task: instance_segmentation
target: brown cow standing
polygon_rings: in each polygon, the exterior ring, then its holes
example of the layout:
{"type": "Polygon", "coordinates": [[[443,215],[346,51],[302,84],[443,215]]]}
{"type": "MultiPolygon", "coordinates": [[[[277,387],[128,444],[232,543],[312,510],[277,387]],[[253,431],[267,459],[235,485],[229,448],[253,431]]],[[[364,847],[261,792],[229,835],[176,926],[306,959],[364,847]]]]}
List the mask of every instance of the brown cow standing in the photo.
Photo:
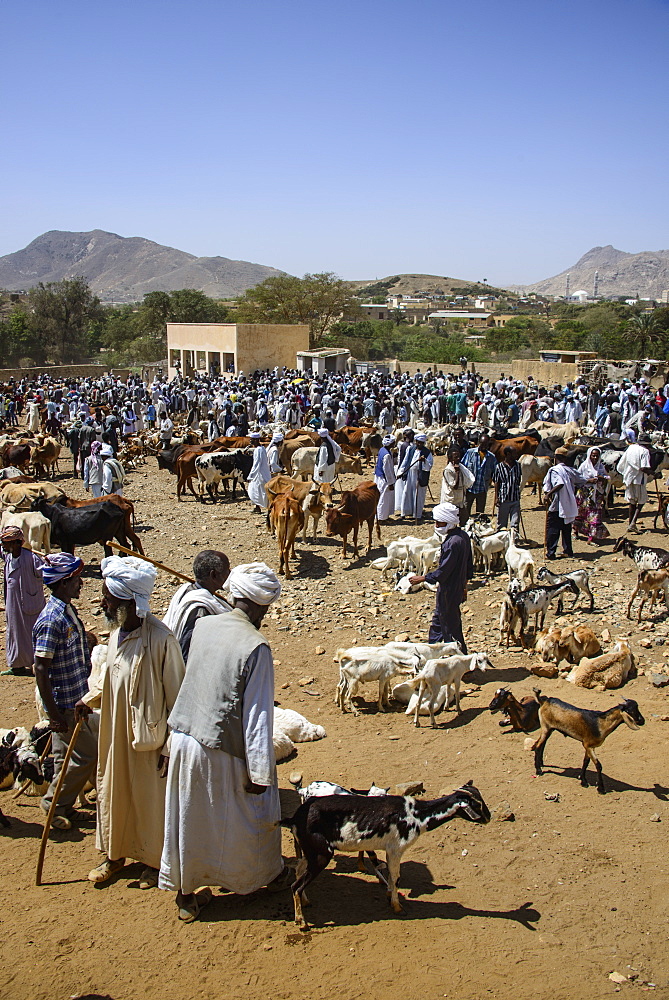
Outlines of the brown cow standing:
{"type": "Polygon", "coordinates": [[[504,448],[508,446],[512,448],[514,452],[514,457],[516,461],[521,455],[533,455],[537,449],[540,442],[534,437],[530,435],[520,435],[501,440],[489,439],[489,449],[500,462],[504,452],[504,448]]]}
{"type": "Polygon", "coordinates": [[[304,515],[300,502],[288,494],[281,494],[274,499],[268,509],[267,518],[268,528],[272,533],[276,532],[280,558],[279,574],[285,573],[287,580],[291,578],[289,559],[292,551],[292,557],[296,558],[294,546],[297,533],[304,524],[304,515]]]}
{"type": "MultiPolygon", "coordinates": [[[[373,525],[376,518],[376,510],[380,494],[374,482],[368,481],[360,484],[351,491],[343,491],[339,505],[326,511],[326,534],[329,538],[339,534],[343,539],[342,550],[342,558],[346,558],[347,535],[353,530],[353,542],[354,556],[358,558],[358,532],[362,523],[367,522],[369,536],[367,552],[371,551],[373,525]]],[[[377,519],[376,527],[378,540],[382,539],[377,519]]]]}
{"type": "Polygon", "coordinates": [[[313,519],[313,540],[316,540],[318,523],[325,509],[324,499],[331,497],[332,485],[327,483],[319,484],[312,482],[303,482],[282,474],[277,474],[265,485],[269,505],[278,495],[289,495],[296,499],[301,505],[304,516],[304,521],[302,538],[305,542],[309,520],[313,519]]]}

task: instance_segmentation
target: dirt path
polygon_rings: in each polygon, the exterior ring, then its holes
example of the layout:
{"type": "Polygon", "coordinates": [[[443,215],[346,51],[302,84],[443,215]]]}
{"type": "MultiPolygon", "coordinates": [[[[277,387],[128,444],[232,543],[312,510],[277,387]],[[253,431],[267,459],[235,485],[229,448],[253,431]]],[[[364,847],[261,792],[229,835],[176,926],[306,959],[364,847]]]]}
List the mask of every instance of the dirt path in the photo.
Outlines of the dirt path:
{"type": "MultiPolygon", "coordinates": [[[[655,689],[644,674],[626,685],[623,695],[636,699],[647,721],[643,730],[618,729],[600,752],[610,791],[604,798],[577,783],[582,748],[555,734],[546,750],[547,774],[536,779],[523,735],[504,734],[486,708],[497,686],[511,683],[516,694],[529,693],[538,680],[527,673],[527,655],[499,648],[496,627],[503,578],[473,585],[465,616],[469,646],[488,650],[496,669],[466,684],[462,716],[440,715],[439,730],[415,729],[399,707],[387,714],[377,714],[372,686],[365,687],[360,716],[342,715],[332,701],[338,672],[332,657],[338,647],[396,637],[424,638],[434,599],[430,593],[404,597],[386,591],[367,558],[342,565],[337,543],[321,536],[316,543],[298,544],[299,571],[264,627],[276,657],[277,700],[327,727],[327,739],[299,746],[296,759],[279,764],[279,783],[285,790],[291,770],[356,786],[421,780],[429,798],[473,778],[492,808],[506,799],[516,820],[477,827],[458,819],[423,837],[404,857],[401,882],[406,915],[394,917],[375,878],[357,872],[354,858],[340,857],[313,885],[308,915],[315,929],[302,935],[293,926],[291,896],[217,894],[201,922],[179,925],[171,894],[137,889],[138,865],[131,866],[113,883],[97,890],[85,877],[96,861],[93,818],[70,835],[53,833],[47,852],[44,888],[33,884],[42,817],[34,799],[0,799],[13,827],[2,831],[3,906],[0,910],[4,959],[0,975],[0,996],[20,1000],[59,1000],[90,994],[121,1000],[211,997],[304,999],[440,997],[475,998],[595,998],[644,989],[669,998],[669,895],[666,830],[669,819],[669,688],[655,689]],[[612,970],[636,979],[619,987],[608,978],[612,970]],[[561,801],[547,801],[544,794],[556,792],[561,801]]],[[[233,563],[261,558],[276,567],[276,547],[247,501],[203,506],[191,498],[177,504],[174,479],[150,463],[131,477],[126,493],[136,504],[145,552],[187,573],[198,549],[213,546],[227,550],[233,563]]],[[[593,565],[596,612],[565,617],[631,639],[642,671],[669,658],[669,632],[662,613],[638,630],[623,617],[634,578],[629,560],[611,555],[612,541],[595,548],[576,542],[577,559],[556,566],[593,565]]],[[[1,725],[29,724],[35,719],[30,681],[1,677],[1,725]]],[[[618,692],[587,692],[561,681],[540,680],[541,689],[581,705],[607,709],[621,698],[618,692]]],[[[99,575],[92,567],[79,606],[85,622],[102,636],[106,628],[98,607],[99,575]]],[[[527,492],[523,501],[525,523],[531,538],[540,539],[544,515],[527,492]]],[[[152,605],[162,615],[176,586],[161,573],[152,605]]],[[[384,541],[415,531],[400,524],[384,529],[384,541]]],[[[62,478],[65,490],[83,498],[81,482],[62,478]]],[[[102,550],[92,546],[83,556],[99,562],[102,550]]],[[[666,535],[649,536],[652,544],[669,547],[666,535]]],[[[291,838],[284,836],[284,852],[292,857],[291,838]]],[[[433,480],[437,481],[445,460],[438,458],[433,480]]],[[[623,522],[613,520],[612,535],[620,535],[623,522]]],[[[428,536],[427,523],[414,533],[428,536]]]]}

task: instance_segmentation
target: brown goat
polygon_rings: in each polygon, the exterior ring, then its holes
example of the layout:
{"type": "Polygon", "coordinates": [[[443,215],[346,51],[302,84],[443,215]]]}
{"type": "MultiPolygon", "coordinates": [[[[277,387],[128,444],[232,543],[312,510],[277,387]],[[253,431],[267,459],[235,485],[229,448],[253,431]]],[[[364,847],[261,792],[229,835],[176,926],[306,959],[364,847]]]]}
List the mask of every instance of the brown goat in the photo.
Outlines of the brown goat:
{"type": "Polygon", "coordinates": [[[506,717],[498,723],[502,727],[511,727],[508,731],[519,732],[526,732],[539,728],[538,703],[534,696],[527,696],[518,701],[508,688],[500,688],[496,692],[488,707],[492,714],[501,711],[506,717]]]}

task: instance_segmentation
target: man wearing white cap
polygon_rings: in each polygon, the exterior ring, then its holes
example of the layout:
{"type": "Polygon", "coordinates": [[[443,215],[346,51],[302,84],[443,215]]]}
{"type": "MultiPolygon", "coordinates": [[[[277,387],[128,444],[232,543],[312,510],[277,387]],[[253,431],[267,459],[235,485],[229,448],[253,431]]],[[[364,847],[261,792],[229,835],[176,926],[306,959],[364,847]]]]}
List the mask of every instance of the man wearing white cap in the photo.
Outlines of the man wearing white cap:
{"type": "Polygon", "coordinates": [[[167,718],[176,699],[186,669],[178,642],[170,629],[149,612],[149,599],[156,577],[155,567],[139,558],[111,556],[102,560],[102,607],[109,622],[115,627],[110,636],[101,687],[84,695],[76,707],[80,715],[100,706],[97,794],[98,805],[96,847],[106,855],[101,864],[89,873],[88,879],[98,885],[108,881],[124,867],[127,856],[145,865],[139,877],[139,887],[145,889],[157,885],[163,835],[166,762],[165,756],[168,739],[167,718]]]}
{"type": "Polygon", "coordinates": [[[104,496],[114,493],[122,495],[123,491],[123,486],[126,477],[125,472],[121,464],[114,456],[114,452],[110,444],[103,444],[100,453],[103,460],[103,478],[102,487],[104,496]]]}
{"type": "Polygon", "coordinates": [[[314,471],[313,479],[315,483],[332,483],[336,475],[336,463],[341,455],[341,448],[330,436],[328,431],[324,426],[318,432],[321,438],[321,443],[319,448],[314,471]]]}
{"type": "Polygon", "coordinates": [[[374,475],[374,480],[380,493],[380,497],[377,506],[377,519],[380,524],[386,521],[393,511],[395,501],[394,496],[396,477],[392,455],[390,450],[395,444],[394,437],[389,434],[383,438],[382,446],[379,450],[374,475]]]}
{"type": "Polygon", "coordinates": [[[467,581],[473,577],[473,561],[470,538],[459,526],[460,510],[452,503],[439,503],[433,510],[435,532],[443,537],[438,568],[423,576],[413,576],[409,579],[412,585],[425,581],[431,584],[438,584],[435,608],[429,632],[429,643],[454,640],[460,643],[463,653],[468,653],[463,633],[460,606],[467,598],[467,581]]]}
{"type": "Polygon", "coordinates": [[[259,627],[270,605],[281,595],[281,584],[271,569],[261,561],[233,568],[227,582],[233,610],[227,614],[202,618],[195,626],[189,654],[187,674],[169,718],[172,731],[165,818],[165,835],[159,882],[160,888],[177,892],[178,918],[190,923],[211,899],[211,890],[196,891],[204,886],[218,886],[238,894],[247,894],[267,885],[272,891],[289,887],[293,875],[283,869],[279,828],[280,809],[273,740],[274,672],[271,650],[259,627]]]}
{"type": "Polygon", "coordinates": [[[265,485],[270,479],[271,475],[267,452],[265,448],[260,445],[260,432],[253,432],[249,435],[253,448],[253,463],[247,485],[247,489],[250,500],[255,504],[254,513],[261,513],[261,508],[267,507],[267,497],[265,485]]]}
{"type": "Polygon", "coordinates": [[[283,468],[279,455],[279,450],[285,436],[280,431],[274,433],[270,443],[266,449],[270,473],[273,476],[282,472],[283,468]]]}
{"type": "Polygon", "coordinates": [[[404,457],[397,470],[397,476],[403,480],[404,486],[401,497],[399,510],[401,515],[407,517],[414,517],[418,522],[422,519],[425,497],[429,479],[429,473],[434,461],[433,456],[426,444],[427,439],[425,434],[421,433],[415,436],[414,443],[407,448],[404,457]]]}

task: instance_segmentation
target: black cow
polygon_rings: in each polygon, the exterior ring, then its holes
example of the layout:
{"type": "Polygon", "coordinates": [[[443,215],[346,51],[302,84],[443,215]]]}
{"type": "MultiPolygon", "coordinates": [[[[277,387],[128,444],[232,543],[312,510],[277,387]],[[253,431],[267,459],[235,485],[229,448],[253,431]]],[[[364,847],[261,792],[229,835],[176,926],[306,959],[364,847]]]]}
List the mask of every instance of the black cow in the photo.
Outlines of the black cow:
{"type": "Polygon", "coordinates": [[[125,547],[129,547],[125,529],[125,512],[112,502],[104,501],[93,506],[74,509],[63,507],[59,504],[51,504],[44,498],[39,498],[32,503],[31,510],[38,511],[51,521],[51,543],[74,555],[75,546],[84,546],[97,543],[103,545],[106,556],[112,555],[112,549],[106,544],[112,537],[125,547]]]}
{"type": "Polygon", "coordinates": [[[186,448],[185,444],[181,443],[172,448],[163,448],[156,456],[159,469],[167,470],[172,474],[176,475],[176,461],[186,448]]]}
{"type": "Polygon", "coordinates": [[[235,499],[235,491],[237,479],[248,480],[253,463],[253,453],[246,450],[236,450],[229,452],[217,452],[199,455],[195,460],[195,469],[197,473],[200,499],[204,503],[204,487],[214,503],[216,500],[215,489],[221,481],[232,480],[232,498],[235,499]]]}

